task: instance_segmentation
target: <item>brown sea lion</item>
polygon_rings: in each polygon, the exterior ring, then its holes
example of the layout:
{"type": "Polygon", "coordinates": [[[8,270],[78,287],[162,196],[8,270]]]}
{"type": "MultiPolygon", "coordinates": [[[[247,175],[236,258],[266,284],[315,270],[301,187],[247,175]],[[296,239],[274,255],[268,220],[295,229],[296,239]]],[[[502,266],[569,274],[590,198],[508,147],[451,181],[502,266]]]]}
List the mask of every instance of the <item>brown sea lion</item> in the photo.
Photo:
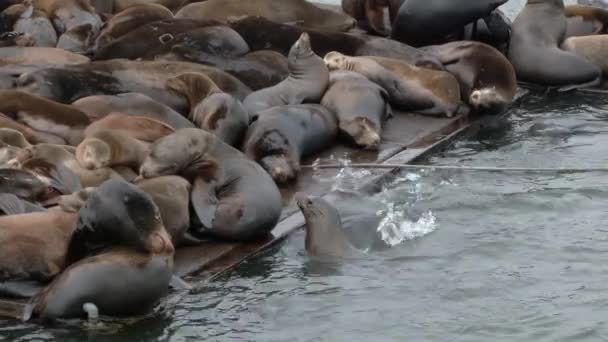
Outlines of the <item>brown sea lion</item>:
{"type": "Polygon", "coordinates": [[[55,135],[37,131],[25,125],[20,123],[9,117],[5,115],[0,113],[0,128],[12,129],[20,132],[29,141],[35,144],[40,143],[65,144],[65,140],[55,135]]]}
{"type": "Polygon", "coordinates": [[[513,22],[513,29],[509,46],[508,57],[516,72],[517,80],[549,86],[558,86],[565,90],[594,85],[600,82],[601,70],[596,66],[571,52],[562,50],[559,47],[565,35],[567,27],[567,22],[565,17],[563,0],[528,0],[526,5],[513,22]]]}
{"type": "Polygon", "coordinates": [[[399,0],[342,0],[341,5],[343,11],[353,17],[357,22],[357,26],[372,33],[384,36],[388,36],[391,30],[386,28],[385,8],[388,8],[390,18],[389,21],[389,26],[396,16],[400,6],[403,1],[399,0]]]}
{"type": "Polygon", "coordinates": [[[140,92],[184,114],[189,108],[187,98],[166,90],[166,81],[170,78],[189,72],[198,72],[203,73],[213,80],[223,91],[232,95],[239,99],[246,97],[251,91],[244,84],[234,77],[216,68],[192,63],[180,62],[165,62],[113,60],[111,61],[97,61],[89,63],[58,68],[46,68],[21,75],[17,81],[18,88],[62,103],[71,103],[80,98],[93,95],[104,94],[108,95],[129,92],[140,92]]]}
{"type": "Polygon", "coordinates": [[[0,65],[29,64],[36,64],[61,65],[85,63],[89,62],[89,58],[60,49],[43,47],[4,47],[0,49],[0,65]]]}
{"type": "Polygon", "coordinates": [[[56,47],[64,50],[80,54],[83,54],[90,50],[94,42],[96,35],[91,24],[85,24],[83,25],[77,26],[67,31],[60,36],[57,43],[56,47]]]}
{"type": "Polygon", "coordinates": [[[0,90],[0,112],[11,115],[18,121],[25,124],[38,131],[56,135],[66,140],[69,144],[76,145],[82,140],[83,131],[90,122],[86,114],[71,106],[62,104],[21,91],[11,90],[0,90]]]}
{"type": "Polygon", "coordinates": [[[44,47],[55,47],[58,39],[57,34],[50,20],[45,12],[39,9],[34,7],[33,0],[24,0],[22,4],[15,5],[5,10],[2,14],[2,19],[13,21],[10,28],[16,32],[27,34],[32,37],[34,43],[33,46],[44,47]]]}
{"type": "Polygon", "coordinates": [[[100,130],[86,137],[78,146],[76,152],[76,158],[80,164],[87,169],[92,170],[108,167],[121,166],[126,166],[137,171],[148,153],[148,144],[138,140],[120,131],[112,130],[100,130]]]}
{"type": "Polygon", "coordinates": [[[332,71],[330,75],[330,86],[322,99],[321,104],[336,114],[340,131],[343,135],[360,147],[366,149],[378,149],[381,141],[383,122],[393,114],[389,101],[388,93],[381,87],[370,81],[364,76],[358,73],[347,71],[332,71]]]}
{"type": "Polygon", "coordinates": [[[119,13],[133,6],[145,4],[155,4],[163,6],[167,8],[172,11],[179,9],[184,0],[113,0],[113,5],[114,13],[119,13]]]}
{"type": "Polygon", "coordinates": [[[57,204],[62,211],[73,213],[77,213],[83,207],[86,202],[88,198],[97,188],[95,187],[88,187],[76,192],[71,194],[59,196],[57,199],[57,204]]]}
{"type": "Polygon", "coordinates": [[[31,171],[11,168],[0,168],[0,193],[12,193],[20,198],[33,201],[37,201],[46,199],[52,191],[51,181],[32,172],[31,171]]]}
{"type": "Polygon", "coordinates": [[[212,19],[224,21],[232,17],[240,17],[250,15],[257,16],[261,16],[278,23],[295,23],[300,26],[305,28],[329,31],[347,31],[354,27],[356,21],[352,18],[344,14],[320,8],[304,0],[283,0],[279,3],[272,0],[260,0],[253,2],[246,2],[235,0],[207,0],[207,1],[190,4],[184,7],[175,14],[176,18],[187,18],[212,19]]]}
{"type": "Polygon", "coordinates": [[[299,104],[305,102],[319,102],[329,83],[329,72],[322,59],[313,52],[311,48],[309,34],[303,33],[297,41],[293,45],[288,56],[289,76],[280,83],[272,87],[259,90],[250,94],[243,102],[245,106],[251,115],[258,112],[275,106],[299,104]]]}
{"type": "Polygon", "coordinates": [[[76,261],[51,282],[49,286],[32,299],[33,314],[38,316],[44,321],[52,321],[58,318],[68,318],[85,316],[85,305],[94,306],[98,314],[112,316],[127,316],[148,313],[168,291],[173,269],[173,256],[174,248],[162,222],[159,211],[150,196],[135,186],[122,180],[111,180],[101,185],[87,200],[86,205],[78,212],[78,225],[71,238],[68,249],[68,261],[76,261]]]}
{"type": "Polygon", "coordinates": [[[191,196],[192,206],[201,227],[190,232],[233,241],[247,241],[266,236],[279,220],[282,206],[280,193],[271,177],[256,163],[248,159],[239,151],[224,143],[212,134],[199,129],[180,129],[173,134],[160,139],[153,145],[150,153],[140,170],[140,177],[145,178],[178,174],[192,180],[193,188],[191,196]]]}
{"type": "Polygon", "coordinates": [[[303,104],[297,105],[278,106],[259,112],[248,130],[243,149],[246,156],[260,164],[278,184],[285,184],[296,179],[300,169],[300,162],[301,158],[318,152],[329,147],[338,134],[338,124],[335,114],[323,106],[316,104],[303,104]]]}
{"type": "Polygon", "coordinates": [[[60,35],[80,25],[90,24],[95,35],[98,33],[102,25],[102,21],[100,17],[96,12],[89,0],[34,0],[35,8],[42,10],[52,19],[54,27],[60,35]]]}
{"type": "Polygon", "coordinates": [[[306,236],[305,241],[305,248],[307,253],[312,256],[339,257],[350,257],[360,253],[349,241],[343,229],[341,219],[338,211],[324,198],[308,196],[301,193],[296,193],[296,202],[304,217],[305,221],[306,236]]]}
{"type": "Polygon", "coordinates": [[[20,148],[25,148],[31,146],[31,143],[27,140],[23,134],[17,130],[12,129],[8,128],[0,128],[0,143],[20,148]]]}
{"type": "Polygon", "coordinates": [[[601,68],[605,76],[608,75],[608,59],[607,61],[608,53],[608,35],[603,34],[601,35],[596,35],[576,37],[572,37],[568,38],[562,43],[561,48],[566,51],[574,53],[578,56],[585,58],[588,61],[601,68]]]}
{"type": "Polygon", "coordinates": [[[31,47],[35,45],[34,39],[31,35],[22,33],[12,32],[7,32],[3,34],[0,34],[0,47],[10,47],[14,46],[21,47],[31,47]]]}
{"type": "Polygon", "coordinates": [[[565,7],[564,12],[567,19],[567,28],[564,39],[565,38],[576,36],[583,36],[608,33],[608,9],[581,5],[571,5],[565,7]]]}
{"type": "Polygon", "coordinates": [[[173,16],[172,12],[162,5],[154,4],[136,4],[112,16],[105,24],[98,36],[95,43],[95,48],[98,49],[108,44],[112,41],[133,30],[147,23],[172,18],[173,16]]]}
{"type": "Polygon", "coordinates": [[[88,126],[84,132],[85,137],[92,137],[98,132],[108,130],[120,132],[135,139],[152,143],[160,138],[175,132],[174,128],[159,121],[141,116],[136,116],[119,113],[111,113],[88,126]]]}
{"type": "Polygon", "coordinates": [[[181,93],[188,98],[190,105],[190,112],[189,117],[198,127],[214,134],[227,144],[234,146],[240,144],[249,124],[249,117],[247,111],[241,102],[230,95],[222,92],[212,80],[204,74],[198,73],[186,73],[170,79],[167,82],[167,87],[172,90],[181,93]]]}
{"type": "Polygon", "coordinates": [[[460,101],[460,90],[458,82],[455,77],[447,72],[416,67],[398,60],[372,56],[360,57],[349,57],[336,52],[331,52],[325,56],[324,60],[330,70],[346,70],[360,73],[386,90],[389,95],[391,104],[404,110],[408,110],[427,115],[442,115],[450,117],[467,110],[460,101]]]}
{"type": "Polygon", "coordinates": [[[502,111],[513,102],[517,89],[517,81],[514,68],[506,57],[493,47],[479,42],[467,41],[459,41],[436,46],[429,46],[422,49],[436,56],[444,65],[447,71],[454,75],[459,81],[462,99],[466,101],[477,111],[498,112],[502,111]]]}

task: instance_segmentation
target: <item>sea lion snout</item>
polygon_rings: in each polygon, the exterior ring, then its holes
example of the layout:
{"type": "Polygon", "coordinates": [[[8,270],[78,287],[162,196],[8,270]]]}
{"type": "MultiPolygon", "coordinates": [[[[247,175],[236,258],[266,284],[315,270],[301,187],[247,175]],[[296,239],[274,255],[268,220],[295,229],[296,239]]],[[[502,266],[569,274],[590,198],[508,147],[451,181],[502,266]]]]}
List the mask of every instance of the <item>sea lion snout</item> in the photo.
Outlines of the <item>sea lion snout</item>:
{"type": "Polygon", "coordinates": [[[327,67],[330,71],[338,70],[341,69],[343,63],[346,56],[336,51],[332,51],[332,52],[327,53],[323,59],[327,67]]]}
{"type": "Polygon", "coordinates": [[[485,88],[476,90],[471,93],[469,101],[472,106],[476,108],[488,108],[500,103],[503,102],[498,93],[495,87],[491,88],[485,88]]]}
{"type": "Polygon", "coordinates": [[[310,196],[300,192],[299,192],[295,194],[295,200],[297,205],[301,210],[305,210],[305,209],[310,206],[314,204],[310,196]]]}
{"type": "Polygon", "coordinates": [[[278,184],[285,184],[295,180],[297,173],[296,167],[292,165],[286,156],[282,155],[273,155],[262,158],[259,162],[262,166],[271,176],[278,184]]]}

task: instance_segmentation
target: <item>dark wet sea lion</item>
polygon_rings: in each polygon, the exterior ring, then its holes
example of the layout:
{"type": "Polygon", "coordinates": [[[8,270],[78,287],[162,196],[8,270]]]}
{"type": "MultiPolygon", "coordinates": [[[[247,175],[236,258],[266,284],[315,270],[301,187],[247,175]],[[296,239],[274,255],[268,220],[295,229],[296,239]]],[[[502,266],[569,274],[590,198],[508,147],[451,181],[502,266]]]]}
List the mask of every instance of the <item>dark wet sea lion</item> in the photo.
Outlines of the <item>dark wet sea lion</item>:
{"type": "Polygon", "coordinates": [[[0,65],[34,64],[45,65],[61,65],[85,63],[89,62],[89,58],[60,49],[52,47],[4,47],[0,49],[0,65]]]}
{"type": "Polygon", "coordinates": [[[137,4],[115,14],[105,24],[98,36],[95,43],[96,48],[100,48],[110,43],[110,42],[135,29],[150,22],[172,18],[173,16],[172,12],[162,5],[154,4],[137,4]]]}
{"type": "Polygon", "coordinates": [[[356,21],[347,15],[332,11],[320,8],[304,0],[282,0],[279,2],[272,0],[259,0],[252,2],[248,1],[228,0],[207,0],[207,1],[190,4],[186,6],[176,13],[176,18],[186,18],[209,19],[224,21],[232,17],[240,17],[249,15],[256,16],[261,16],[278,23],[294,23],[299,26],[312,29],[331,31],[347,31],[354,27],[356,21]]]}
{"type": "Polygon", "coordinates": [[[76,53],[81,54],[87,53],[93,45],[96,34],[92,25],[90,24],[85,24],[83,25],[77,26],[62,34],[59,38],[56,47],[64,50],[76,53]]]}
{"type": "Polygon", "coordinates": [[[186,179],[178,176],[164,176],[153,178],[140,180],[135,184],[145,192],[149,194],[159,209],[164,226],[171,237],[172,242],[174,246],[179,246],[184,239],[184,235],[190,226],[190,214],[189,210],[190,194],[192,186],[186,179]]]}
{"type": "Polygon", "coordinates": [[[256,119],[251,125],[245,139],[243,150],[247,157],[259,163],[271,176],[277,183],[284,184],[297,178],[300,167],[301,158],[315,153],[329,147],[336,137],[338,132],[338,124],[335,114],[323,106],[315,104],[279,106],[258,112],[256,119]]]}
{"type": "Polygon", "coordinates": [[[415,46],[421,46],[445,43],[445,36],[461,30],[464,26],[481,18],[488,16],[490,13],[501,5],[507,2],[507,0],[481,0],[458,2],[450,0],[407,0],[401,6],[393,22],[391,37],[396,40],[415,46]]]}
{"type": "Polygon", "coordinates": [[[382,129],[383,123],[392,113],[388,93],[381,87],[370,81],[364,76],[358,73],[346,71],[335,71],[330,74],[330,85],[322,100],[321,104],[336,114],[338,121],[340,132],[359,147],[366,149],[378,149],[381,142],[382,129]]]}
{"type": "Polygon", "coordinates": [[[422,49],[434,55],[444,64],[447,71],[453,74],[459,81],[462,99],[468,102],[474,109],[483,111],[498,112],[503,110],[512,103],[517,89],[517,82],[515,72],[510,62],[496,49],[486,44],[470,41],[459,41],[436,46],[426,47],[422,49]]]}
{"type": "Polygon", "coordinates": [[[349,57],[336,52],[331,52],[325,56],[324,60],[330,70],[345,70],[358,72],[385,89],[389,95],[391,104],[404,110],[408,110],[427,115],[443,115],[449,117],[453,116],[465,110],[460,99],[460,90],[458,82],[455,77],[447,72],[416,67],[398,60],[372,56],[360,57],[349,57]]]}
{"type": "Polygon", "coordinates": [[[44,320],[53,320],[60,318],[80,317],[84,315],[83,305],[89,303],[94,304],[102,315],[125,316],[148,312],[167,293],[173,269],[173,246],[162,222],[159,211],[150,196],[136,186],[121,180],[110,180],[101,185],[96,191],[89,196],[84,207],[79,210],[77,227],[70,240],[67,259],[70,262],[75,261],[44,290],[32,300],[34,313],[44,320]]]}
{"type": "Polygon", "coordinates": [[[224,143],[212,134],[199,129],[181,129],[170,135],[160,139],[153,145],[150,153],[140,170],[141,177],[146,178],[178,174],[194,181],[191,197],[192,206],[201,226],[195,233],[233,241],[247,241],[266,236],[279,220],[282,206],[280,193],[271,177],[256,163],[248,159],[239,151],[224,143]]]}
{"type": "Polygon", "coordinates": [[[185,73],[167,81],[167,88],[181,93],[188,98],[190,105],[190,112],[189,117],[198,127],[214,134],[227,144],[235,146],[241,142],[249,124],[249,117],[247,111],[241,102],[230,95],[221,91],[213,81],[205,75],[200,73],[185,73]]]}
{"type": "Polygon", "coordinates": [[[608,33],[608,9],[590,6],[576,5],[565,6],[564,10],[567,20],[567,29],[565,34],[565,38],[576,36],[583,36],[608,33]]]}
{"type": "Polygon", "coordinates": [[[179,45],[173,47],[171,55],[184,60],[198,63],[211,65],[220,69],[236,77],[254,91],[273,86],[287,78],[289,74],[287,58],[278,52],[270,50],[260,50],[248,53],[242,56],[229,58],[217,56],[179,45]]]}
{"type": "Polygon", "coordinates": [[[148,144],[138,140],[120,131],[112,130],[100,130],[88,136],[78,145],[76,152],[76,158],[81,165],[90,170],[100,169],[105,167],[126,166],[135,170],[139,170],[140,165],[146,157],[148,152],[148,144]]]}
{"type": "Polygon", "coordinates": [[[266,109],[277,106],[299,104],[305,102],[318,103],[326,90],[329,82],[329,73],[322,58],[318,56],[312,51],[310,43],[310,38],[307,33],[303,33],[290,50],[288,57],[289,76],[284,80],[275,86],[259,90],[250,94],[243,102],[250,114],[253,114],[266,109]]]}
{"type": "Polygon", "coordinates": [[[82,139],[83,130],[89,125],[90,121],[84,113],[72,106],[59,103],[21,91],[11,90],[0,90],[0,112],[11,115],[19,122],[23,123],[36,130],[58,136],[65,140],[69,143],[75,145],[79,143],[82,139]]]}
{"type": "Polygon", "coordinates": [[[350,257],[359,252],[352,246],[343,230],[341,219],[338,211],[323,198],[309,196],[299,193],[296,196],[296,202],[304,217],[305,221],[306,236],[305,241],[305,247],[308,254],[314,256],[339,257],[350,257]]]}
{"type": "Polygon", "coordinates": [[[168,125],[156,120],[141,116],[136,116],[119,113],[110,113],[110,114],[88,126],[84,132],[85,137],[93,136],[100,131],[110,130],[120,132],[132,138],[151,143],[166,135],[173,133],[175,129],[168,125]]]}
{"type": "Polygon", "coordinates": [[[336,32],[327,32],[308,30],[289,25],[274,23],[262,17],[246,17],[246,18],[230,20],[229,26],[239,33],[247,43],[252,51],[266,49],[275,50],[287,56],[293,45],[305,30],[310,36],[312,50],[319,56],[323,56],[332,51],[337,51],[347,55],[359,56],[364,55],[369,55],[396,58],[414,65],[419,65],[427,67],[442,69],[441,64],[430,56],[410,46],[393,40],[379,37],[361,36],[336,32]]]}
{"type": "Polygon", "coordinates": [[[596,35],[577,37],[571,37],[566,39],[561,46],[562,49],[574,53],[578,56],[582,57],[602,69],[604,75],[608,75],[608,59],[607,61],[608,53],[608,35],[603,34],[601,35],[596,35]]]}
{"type": "Polygon", "coordinates": [[[89,63],[58,68],[49,68],[35,71],[21,75],[17,82],[18,88],[62,103],[71,103],[82,97],[103,94],[108,95],[129,92],[137,92],[142,93],[180,112],[187,112],[189,108],[186,97],[167,91],[165,82],[171,78],[187,72],[198,72],[203,73],[213,80],[223,91],[232,95],[239,99],[246,97],[251,91],[244,84],[234,77],[216,68],[192,63],[178,62],[133,61],[123,60],[113,60],[111,61],[97,61],[89,63]]]}
{"type": "Polygon", "coordinates": [[[593,85],[599,82],[601,75],[601,70],[596,66],[582,58],[570,52],[562,50],[559,47],[564,37],[567,26],[566,18],[564,14],[564,7],[563,0],[528,0],[527,4],[514,21],[508,56],[516,72],[518,80],[533,83],[549,86],[557,86],[570,88],[593,85]]]}
{"type": "Polygon", "coordinates": [[[387,30],[385,23],[386,21],[384,8],[388,8],[390,17],[389,24],[394,20],[403,0],[342,0],[341,5],[343,11],[357,20],[357,26],[372,33],[384,36],[388,36],[390,33],[390,29],[387,30]]]}
{"type": "Polygon", "coordinates": [[[87,114],[91,121],[95,121],[104,118],[109,114],[115,112],[136,116],[141,116],[160,121],[176,129],[183,128],[193,128],[194,124],[177,112],[169,107],[156,101],[148,96],[138,93],[124,93],[115,95],[96,95],[82,98],[71,104],[87,114]]]}

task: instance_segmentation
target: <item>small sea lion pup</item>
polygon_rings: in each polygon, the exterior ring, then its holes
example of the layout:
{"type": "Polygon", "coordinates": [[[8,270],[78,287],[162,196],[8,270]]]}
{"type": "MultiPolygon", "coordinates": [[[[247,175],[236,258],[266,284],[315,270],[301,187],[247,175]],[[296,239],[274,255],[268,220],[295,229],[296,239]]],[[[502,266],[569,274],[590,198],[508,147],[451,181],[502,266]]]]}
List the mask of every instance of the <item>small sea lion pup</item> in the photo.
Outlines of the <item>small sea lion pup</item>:
{"type": "Polygon", "coordinates": [[[229,145],[236,146],[240,144],[247,129],[249,122],[249,117],[247,111],[241,102],[232,96],[220,90],[214,82],[208,77],[201,73],[186,73],[167,80],[167,87],[187,97],[190,105],[190,112],[189,117],[198,127],[214,134],[223,141],[229,145]]]}
{"type": "Polygon", "coordinates": [[[100,130],[84,139],[78,146],[76,150],[76,158],[80,164],[87,169],[94,170],[108,167],[125,166],[137,171],[148,153],[148,144],[138,140],[120,131],[108,130],[100,130]]]}
{"type": "Polygon", "coordinates": [[[331,52],[325,56],[324,60],[330,71],[341,70],[354,71],[363,75],[386,90],[389,95],[391,104],[401,109],[427,115],[452,117],[456,114],[466,113],[467,109],[461,102],[459,84],[455,77],[448,72],[432,70],[413,66],[398,60],[380,57],[367,56],[363,57],[349,57],[337,52],[331,52]]]}
{"type": "Polygon", "coordinates": [[[244,99],[244,104],[250,115],[269,108],[277,106],[299,104],[306,102],[318,103],[326,90],[329,82],[329,72],[322,59],[313,52],[311,48],[310,37],[305,31],[292,46],[288,55],[288,60],[289,76],[280,83],[272,87],[263,89],[252,93],[244,99]]]}
{"type": "Polygon", "coordinates": [[[526,5],[514,21],[508,56],[516,72],[518,80],[548,86],[557,86],[565,90],[595,85],[600,81],[601,71],[597,66],[571,52],[562,50],[559,47],[565,34],[567,25],[564,9],[563,0],[528,0],[526,5]]]}
{"type": "Polygon", "coordinates": [[[282,184],[295,180],[300,169],[300,158],[313,154],[331,146],[337,135],[337,120],[335,114],[323,106],[315,104],[302,104],[300,105],[280,106],[259,112],[248,130],[243,149],[247,157],[259,163],[271,176],[277,183],[282,184]]]}
{"type": "Polygon", "coordinates": [[[341,133],[359,147],[372,150],[380,148],[383,121],[392,115],[388,93],[381,87],[370,81],[364,76],[355,72],[341,70],[330,72],[330,85],[321,102],[322,105],[336,113],[341,133]]]}
{"type": "Polygon", "coordinates": [[[562,43],[561,47],[562,49],[573,53],[584,58],[588,61],[601,68],[605,76],[608,75],[608,35],[590,35],[592,36],[572,37],[568,38],[562,43]]]}
{"type": "Polygon", "coordinates": [[[135,186],[123,180],[115,179],[104,183],[88,198],[84,207],[79,210],[77,227],[69,242],[67,261],[76,261],[59,275],[42,291],[31,300],[31,311],[45,321],[53,321],[59,318],[74,318],[86,316],[92,310],[101,315],[114,316],[127,316],[144,314],[150,311],[168,291],[170,281],[172,276],[174,248],[162,222],[159,211],[149,195],[135,186]]]}
{"type": "Polygon", "coordinates": [[[266,236],[279,220],[282,207],[281,195],[272,178],[255,162],[246,158],[241,152],[226,144],[211,133],[198,129],[186,128],[160,139],[152,146],[151,151],[141,168],[140,173],[141,178],[151,178],[166,175],[181,175],[190,180],[193,185],[191,196],[191,203],[196,217],[200,222],[201,228],[190,232],[196,235],[210,236],[231,241],[247,241],[266,236]]]}
{"type": "Polygon", "coordinates": [[[456,77],[459,82],[462,97],[474,110],[482,112],[500,112],[512,103],[517,89],[517,82],[515,72],[510,62],[496,49],[483,43],[471,41],[460,41],[439,45],[420,48],[432,54],[442,62],[447,70],[456,77]]]}
{"type": "Polygon", "coordinates": [[[384,36],[388,36],[390,34],[390,30],[385,25],[386,18],[384,9],[388,7],[390,19],[389,24],[393,21],[396,16],[400,6],[403,1],[401,0],[342,0],[342,8],[344,12],[352,16],[357,22],[357,26],[372,33],[384,36]]]}
{"type": "Polygon", "coordinates": [[[325,199],[318,197],[308,196],[302,193],[296,193],[296,202],[304,217],[306,233],[305,246],[307,253],[312,256],[339,257],[350,257],[360,253],[349,241],[343,229],[341,219],[338,211],[325,199]]]}
{"type": "Polygon", "coordinates": [[[190,4],[184,7],[175,14],[176,18],[216,19],[223,22],[232,17],[253,16],[261,16],[278,23],[293,23],[304,28],[328,31],[347,31],[354,27],[356,21],[348,15],[325,9],[320,8],[309,2],[304,0],[282,0],[278,2],[275,0],[261,0],[251,1],[229,0],[209,0],[202,2],[198,2],[190,4]]]}

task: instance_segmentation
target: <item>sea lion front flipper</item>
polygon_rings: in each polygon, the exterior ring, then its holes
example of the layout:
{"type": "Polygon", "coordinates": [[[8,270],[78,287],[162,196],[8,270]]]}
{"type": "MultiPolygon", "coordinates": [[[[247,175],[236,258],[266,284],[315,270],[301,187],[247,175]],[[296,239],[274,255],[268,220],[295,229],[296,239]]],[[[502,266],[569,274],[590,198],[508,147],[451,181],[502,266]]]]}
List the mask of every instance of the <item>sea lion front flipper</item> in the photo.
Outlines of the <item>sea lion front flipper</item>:
{"type": "MultiPolygon", "coordinates": [[[[8,193],[2,193],[0,196],[0,215],[6,215],[6,216],[22,214],[36,212],[46,211],[46,209],[37,205],[20,199],[16,196],[12,194],[8,193]]],[[[1,290],[1,284],[0,286],[0,292],[1,290]]]]}
{"type": "Polygon", "coordinates": [[[205,228],[210,229],[212,228],[218,201],[215,189],[215,182],[208,182],[199,177],[194,180],[191,193],[191,202],[194,210],[200,222],[205,228]]]}
{"type": "Polygon", "coordinates": [[[33,297],[43,289],[44,289],[44,285],[38,282],[29,280],[23,280],[19,281],[13,280],[6,281],[0,282],[0,295],[12,298],[18,298],[22,299],[29,298],[33,297]]]}
{"type": "Polygon", "coordinates": [[[183,291],[190,290],[193,288],[190,284],[185,281],[180,277],[176,275],[173,275],[170,281],[170,282],[169,286],[174,289],[179,291],[183,291]]]}

